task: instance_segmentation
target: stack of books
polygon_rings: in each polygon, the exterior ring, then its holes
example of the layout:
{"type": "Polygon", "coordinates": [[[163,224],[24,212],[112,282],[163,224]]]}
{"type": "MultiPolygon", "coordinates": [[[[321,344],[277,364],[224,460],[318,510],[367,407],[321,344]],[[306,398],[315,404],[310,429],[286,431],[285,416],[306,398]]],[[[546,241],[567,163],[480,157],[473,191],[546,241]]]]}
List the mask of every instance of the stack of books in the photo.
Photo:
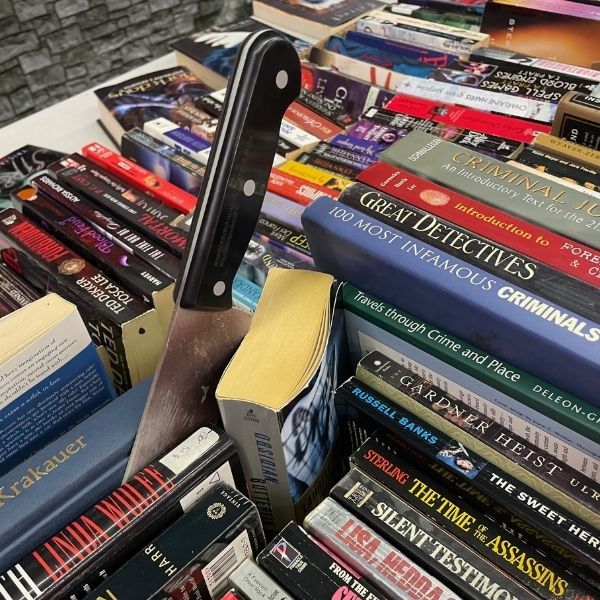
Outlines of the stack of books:
{"type": "Polygon", "coordinates": [[[13,204],[0,212],[0,326],[9,348],[0,353],[0,424],[8,441],[0,456],[0,506],[5,543],[0,558],[0,596],[12,600],[51,598],[127,599],[228,598],[592,599],[600,596],[600,70],[600,52],[580,39],[594,39],[600,16],[594,5],[556,0],[394,3],[375,0],[254,0],[252,18],[194,34],[173,44],[179,66],[96,90],[101,123],[119,151],[93,141],[71,155],[26,145],[0,161],[0,200],[13,204]],[[302,92],[284,114],[261,214],[232,288],[234,304],[253,314],[251,329],[221,378],[217,393],[222,429],[208,424],[126,482],[121,481],[174,306],[173,293],[237,49],[246,36],[267,26],[281,29],[302,59],[302,92]]]}

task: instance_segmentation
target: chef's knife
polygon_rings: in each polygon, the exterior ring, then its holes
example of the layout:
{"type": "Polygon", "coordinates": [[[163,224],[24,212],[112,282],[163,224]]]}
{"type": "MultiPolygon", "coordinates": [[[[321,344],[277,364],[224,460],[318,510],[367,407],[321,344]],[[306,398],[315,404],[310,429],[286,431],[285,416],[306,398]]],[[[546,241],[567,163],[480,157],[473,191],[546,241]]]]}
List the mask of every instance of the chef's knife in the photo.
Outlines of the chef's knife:
{"type": "Polygon", "coordinates": [[[300,65],[296,49],[282,35],[271,30],[263,30],[248,36],[240,48],[235,66],[230,77],[219,123],[198,200],[175,293],[175,308],[167,336],[125,474],[125,480],[195,430],[201,423],[218,421],[218,408],[213,394],[220,374],[249,327],[250,315],[232,306],[231,289],[233,280],[253,233],[259,214],[275,152],[283,112],[300,92],[300,65]]]}

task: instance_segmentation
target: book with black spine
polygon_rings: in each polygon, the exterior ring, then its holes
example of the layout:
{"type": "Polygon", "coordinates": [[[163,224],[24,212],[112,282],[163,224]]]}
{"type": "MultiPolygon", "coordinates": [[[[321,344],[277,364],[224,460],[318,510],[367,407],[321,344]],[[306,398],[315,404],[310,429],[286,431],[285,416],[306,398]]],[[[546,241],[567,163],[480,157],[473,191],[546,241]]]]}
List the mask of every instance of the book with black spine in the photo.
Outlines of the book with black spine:
{"type": "MultiPolygon", "coordinates": [[[[505,505],[495,504],[480,493],[466,482],[462,485],[452,485],[452,474],[448,472],[439,480],[427,473],[425,468],[420,468],[420,456],[395,443],[383,430],[378,430],[350,456],[350,465],[357,469],[388,490],[397,498],[439,526],[514,579],[543,597],[549,594],[558,595],[573,575],[571,570],[576,569],[577,575],[588,583],[596,586],[600,584],[591,570],[587,568],[569,548],[551,542],[541,543],[539,537],[533,534],[529,526],[522,528],[516,520],[512,518],[505,505]],[[499,540],[514,549],[514,554],[526,558],[538,570],[521,570],[518,563],[513,563],[508,555],[499,555],[491,546],[499,540]]],[[[465,557],[465,552],[461,550],[460,556],[465,557]]]]}
{"type": "Polygon", "coordinates": [[[0,595],[7,600],[54,600],[58,598],[81,597],[86,591],[100,583],[102,574],[109,574],[152,539],[161,530],[189,509],[214,484],[227,476],[237,487],[244,485],[234,444],[224,433],[209,427],[202,427],[170,451],[147,466],[29,554],[21,559],[0,576],[0,595]]]}
{"type": "MultiPolygon", "coordinates": [[[[588,525],[514,477],[484,460],[481,456],[474,452],[468,451],[458,442],[425,422],[393,401],[389,400],[355,378],[350,378],[336,391],[336,405],[345,423],[346,443],[361,441],[383,426],[409,448],[416,448],[425,458],[421,459],[423,468],[430,474],[445,468],[457,475],[456,485],[464,485],[464,481],[502,505],[531,529],[539,530],[545,537],[553,540],[560,545],[566,545],[585,563],[597,571],[599,560],[595,540],[600,539],[600,535],[595,528],[588,525]]],[[[590,594],[588,586],[579,587],[576,582],[571,584],[574,590],[580,588],[582,594],[590,594]]]]}
{"type": "Polygon", "coordinates": [[[187,589],[193,586],[193,598],[200,600],[218,598],[226,590],[228,575],[247,558],[254,556],[265,543],[261,522],[255,505],[240,492],[225,483],[217,483],[185,513],[147,544],[89,594],[88,600],[99,600],[107,598],[126,598],[130,600],[156,600],[175,594],[177,589],[187,589]]]}
{"type": "Polygon", "coordinates": [[[296,523],[290,522],[273,539],[259,555],[257,559],[259,566],[272,576],[297,600],[325,600],[363,597],[372,600],[383,600],[383,596],[366,580],[310,535],[296,523]]]}

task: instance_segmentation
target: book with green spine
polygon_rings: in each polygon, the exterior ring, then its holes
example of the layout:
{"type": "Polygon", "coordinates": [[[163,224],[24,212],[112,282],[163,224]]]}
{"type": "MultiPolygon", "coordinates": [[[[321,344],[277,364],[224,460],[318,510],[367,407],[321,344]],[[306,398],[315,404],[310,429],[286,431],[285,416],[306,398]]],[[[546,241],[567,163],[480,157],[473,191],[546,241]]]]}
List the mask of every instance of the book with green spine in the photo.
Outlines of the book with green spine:
{"type": "Polygon", "coordinates": [[[508,423],[514,431],[564,460],[584,474],[592,474],[600,461],[600,415],[596,407],[444,331],[409,313],[347,283],[342,290],[350,354],[353,364],[371,349],[392,348],[395,357],[404,356],[404,364],[412,363],[412,370],[418,370],[419,374],[428,373],[435,383],[450,392],[455,384],[454,392],[465,402],[503,424],[508,423]]]}

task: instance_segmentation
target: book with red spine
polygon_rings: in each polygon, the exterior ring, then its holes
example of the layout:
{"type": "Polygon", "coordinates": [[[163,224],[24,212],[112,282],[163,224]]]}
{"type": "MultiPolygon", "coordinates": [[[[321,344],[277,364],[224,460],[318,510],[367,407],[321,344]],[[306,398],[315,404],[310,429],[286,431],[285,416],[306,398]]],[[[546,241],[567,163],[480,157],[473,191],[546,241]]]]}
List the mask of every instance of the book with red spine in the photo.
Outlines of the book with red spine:
{"type": "Polygon", "coordinates": [[[439,123],[450,124],[463,128],[520,142],[531,143],[539,132],[550,133],[551,126],[515,117],[506,116],[429,100],[405,94],[397,94],[385,105],[385,109],[417,117],[432,120],[439,123]]]}
{"type": "Polygon", "coordinates": [[[300,178],[292,174],[284,172],[275,168],[271,172],[268,184],[268,190],[285,198],[290,199],[306,207],[313,200],[318,197],[325,195],[335,199],[339,196],[340,192],[335,190],[314,184],[300,178]]]}
{"type": "Polygon", "coordinates": [[[96,142],[92,142],[82,148],[82,154],[101,167],[143,191],[147,194],[173,208],[186,214],[195,209],[197,197],[176,186],[134,162],[96,142]]]}
{"type": "Polygon", "coordinates": [[[288,108],[285,114],[285,118],[289,121],[323,141],[328,139],[344,131],[342,127],[326,119],[301,103],[297,102],[293,102],[288,108]]]}
{"type": "Polygon", "coordinates": [[[472,231],[482,236],[506,246],[596,287],[600,287],[600,251],[592,248],[495,208],[477,201],[399,168],[383,162],[379,162],[360,173],[356,180],[362,183],[472,231]]]}
{"type": "Polygon", "coordinates": [[[243,486],[239,463],[233,442],[221,431],[208,427],[202,427],[176,447],[141,470],[121,486],[99,501],[0,576],[0,597],[4,600],[47,600],[61,598],[78,597],[89,586],[93,586],[101,581],[101,573],[110,573],[141,548],[159,532],[190,508],[204,493],[221,480],[220,475],[225,467],[229,480],[243,486]]]}

